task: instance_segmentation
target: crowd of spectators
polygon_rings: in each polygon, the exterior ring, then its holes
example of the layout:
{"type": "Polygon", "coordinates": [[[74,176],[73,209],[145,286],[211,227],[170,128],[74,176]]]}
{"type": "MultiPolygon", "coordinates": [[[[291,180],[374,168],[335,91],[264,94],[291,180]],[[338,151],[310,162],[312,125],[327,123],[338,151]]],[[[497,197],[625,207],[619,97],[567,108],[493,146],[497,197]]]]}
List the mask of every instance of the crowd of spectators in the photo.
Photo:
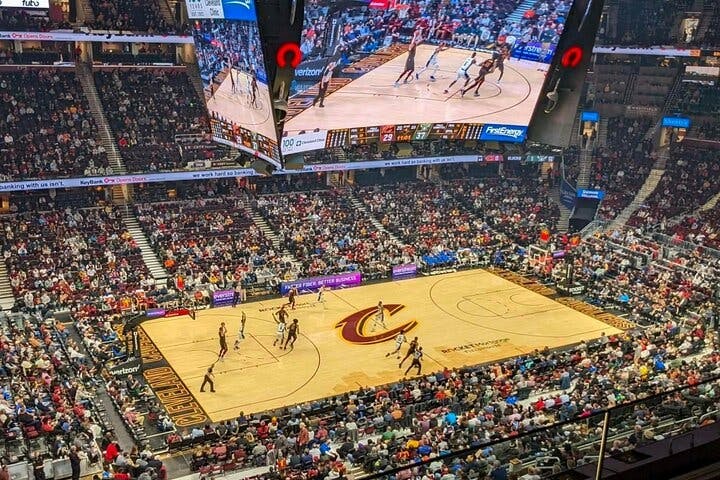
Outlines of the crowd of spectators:
{"type": "Polygon", "coordinates": [[[0,158],[0,178],[4,180],[46,178],[91,175],[103,175],[112,173],[104,148],[97,139],[97,128],[90,113],[87,101],[74,72],[57,69],[28,67],[0,72],[0,158]]]}
{"type": "Polygon", "coordinates": [[[377,274],[387,277],[393,265],[405,263],[413,258],[404,254],[404,248],[384,230],[378,229],[364,212],[354,207],[350,200],[353,193],[348,189],[330,190],[267,196],[259,196],[255,201],[255,205],[276,231],[282,245],[286,245],[290,251],[300,263],[304,275],[309,276],[332,274],[358,270],[371,277],[377,274]]]}
{"type": "Polygon", "coordinates": [[[94,395],[96,384],[93,379],[94,369],[87,361],[79,346],[68,337],[61,324],[55,324],[51,321],[44,322],[32,315],[0,318],[0,354],[2,361],[0,372],[3,389],[0,412],[2,419],[2,437],[5,442],[25,440],[28,449],[22,449],[11,454],[9,449],[3,448],[3,463],[25,459],[36,471],[41,470],[45,460],[68,458],[73,471],[100,465],[103,457],[98,445],[107,427],[98,416],[96,399],[94,395]]]}
{"type": "Polygon", "coordinates": [[[158,257],[162,260],[166,270],[173,275],[181,276],[186,287],[212,285],[216,288],[234,288],[239,284],[246,287],[257,283],[276,282],[288,269],[269,238],[255,225],[241,198],[233,196],[215,198],[211,197],[173,202],[137,204],[135,208],[138,219],[158,257]]]}
{"type": "Polygon", "coordinates": [[[176,69],[117,69],[110,71],[95,71],[95,81],[108,121],[116,136],[118,146],[131,171],[160,170],[180,167],[181,153],[174,137],[179,134],[201,134],[209,131],[206,109],[202,99],[198,95],[185,71],[176,69]]]}
{"type": "Polygon", "coordinates": [[[655,161],[652,152],[652,143],[644,139],[651,125],[651,119],[644,117],[635,118],[619,117],[613,117],[608,120],[607,135],[607,145],[597,149],[594,153],[591,171],[591,188],[606,191],[606,196],[600,207],[599,216],[604,219],[611,219],[616,217],[633,199],[649,173],[655,161]]]}
{"type": "Polygon", "coordinates": [[[673,42],[671,33],[673,28],[677,28],[676,19],[690,9],[693,1],[689,0],[676,1],[672,0],[639,0],[631,2],[624,2],[619,6],[618,21],[614,29],[601,28],[598,35],[598,42],[603,45],[622,45],[648,47],[659,45],[668,45],[674,43],[686,45],[684,36],[673,42]]]}
{"type": "Polygon", "coordinates": [[[160,0],[143,1],[139,0],[89,0],[95,18],[88,26],[94,29],[120,31],[124,33],[133,32],[142,32],[152,34],[170,34],[179,33],[178,27],[165,19],[159,4],[160,0]]]}
{"type": "Polygon", "coordinates": [[[720,190],[715,180],[720,170],[720,162],[716,156],[708,155],[705,149],[674,144],[664,175],[654,191],[628,221],[628,225],[649,227],[656,226],[663,230],[670,219],[679,215],[691,213],[700,207],[720,190]]]}
{"type": "Polygon", "coordinates": [[[22,310],[44,315],[58,309],[71,308],[101,299],[113,309],[125,301],[123,297],[134,293],[148,276],[148,272],[135,241],[122,223],[119,211],[111,207],[87,209],[68,209],[26,213],[2,217],[0,227],[3,231],[2,250],[13,292],[22,310]]]}
{"type": "MultiPolygon", "coordinates": [[[[701,83],[689,82],[684,82],[682,91],[675,100],[673,106],[676,109],[690,115],[716,116],[720,114],[720,94],[716,85],[706,85],[701,83]]],[[[713,124],[717,125],[717,122],[708,122],[713,124]]]]}

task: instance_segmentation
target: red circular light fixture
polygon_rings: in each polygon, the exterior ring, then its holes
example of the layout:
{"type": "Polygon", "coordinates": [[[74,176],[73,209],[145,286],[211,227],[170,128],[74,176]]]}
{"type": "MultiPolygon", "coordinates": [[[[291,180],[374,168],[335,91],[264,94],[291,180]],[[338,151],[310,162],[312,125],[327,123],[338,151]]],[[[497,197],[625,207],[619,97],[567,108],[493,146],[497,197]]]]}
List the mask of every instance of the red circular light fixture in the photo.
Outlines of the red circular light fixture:
{"type": "Polygon", "coordinates": [[[276,54],[276,60],[278,67],[283,68],[287,67],[289,65],[296,69],[302,59],[302,53],[297,43],[288,42],[280,46],[276,54]],[[290,59],[288,60],[289,55],[290,59]]]}
{"type": "Polygon", "coordinates": [[[583,58],[584,53],[582,48],[576,45],[575,45],[568,48],[564,53],[561,59],[561,63],[564,68],[576,68],[581,62],[583,58]]]}

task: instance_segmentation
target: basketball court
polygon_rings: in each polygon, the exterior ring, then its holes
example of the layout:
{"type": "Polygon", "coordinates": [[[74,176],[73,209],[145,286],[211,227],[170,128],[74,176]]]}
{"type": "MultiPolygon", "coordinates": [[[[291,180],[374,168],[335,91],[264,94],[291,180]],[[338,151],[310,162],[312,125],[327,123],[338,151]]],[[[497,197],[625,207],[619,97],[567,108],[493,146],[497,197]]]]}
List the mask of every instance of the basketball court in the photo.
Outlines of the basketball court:
{"type": "MultiPolygon", "coordinates": [[[[400,369],[396,357],[385,357],[394,347],[392,329],[406,328],[409,339],[417,335],[424,352],[423,373],[492,361],[522,354],[546,347],[554,348],[620,331],[601,321],[487,271],[478,270],[431,277],[425,277],[326,292],[324,303],[316,302],[316,294],[300,295],[296,310],[290,312],[290,319],[299,318],[300,335],[293,350],[283,350],[274,345],[275,325],[271,315],[285,300],[278,299],[198,312],[196,320],[186,317],[164,318],[143,323],[142,328],[184,386],[181,390],[194,399],[209,420],[218,421],[235,417],[241,412],[255,413],[355,390],[361,387],[385,384],[400,380],[410,361],[400,369]],[[215,393],[199,392],[205,370],[216,361],[219,347],[217,332],[221,321],[227,322],[230,351],[225,360],[215,365],[215,393]],[[386,306],[386,329],[372,330],[375,307],[380,298],[386,306]],[[242,310],[248,315],[245,334],[238,351],[233,350],[242,310]]],[[[155,374],[146,370],[148,380],[155,374]]]]}
{"type": "MultiPolygon", "coordinates": [[[[431,69],[425,71],[417,81],[413,75],[410,82],[395,87],[394,82],[403,71],[408,54],[406,51],[348,83],[325,97],[324,108],[310,106],[285,122],[285,130],[295,135],[299,130],[312,130],[319,126],[325,130],[391,124],[442,123],[453,122],[528,125],[544,82],[547,65],[528,61],[506,61],[504,75],[500,84],[496,83],[500,71],[492,72],[480,88],[478,97],[474,97],[472,90],[462,97],[459,92],[465,80],[460,80],[445,95],[444,91],[455,78],[458,69],[471,52],[463,49],[452,48],[438,54],[440,68],[433,83],[430,79],[431,69]]],[[[417,49],[415,64],[417,73],[424,66],[435,47],[431,45],[419,45],[417,49]]],[[[479,70],[476,64],[468,70],[472,81],[479,70]]],[[[477,53],[478,65],[491,56],[487,54],[477,53]]]]}
{"type": "Polygon", "coordinates": [[[209,91],[206,87],[206,99],[208,110],[216,113],[227,120],[273,140],[276,135],[270,102],[269,87],[258,80],[257,85],[258,89],[255,104],[251,104],[250,89],[251,76],[246,73],[233,68],[233,77],[235,81],[235,91],[233,91],[231,78],[226,74],[219,87],[215,91],[212,97],[208,97],[209,91]]]}

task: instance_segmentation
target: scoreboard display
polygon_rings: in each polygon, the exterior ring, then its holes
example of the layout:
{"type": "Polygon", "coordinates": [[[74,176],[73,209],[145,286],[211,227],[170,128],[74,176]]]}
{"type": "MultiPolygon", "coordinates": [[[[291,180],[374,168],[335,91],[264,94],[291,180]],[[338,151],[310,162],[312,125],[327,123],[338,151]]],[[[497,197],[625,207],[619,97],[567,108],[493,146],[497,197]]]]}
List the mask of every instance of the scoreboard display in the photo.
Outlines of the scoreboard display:
{"type": "Polygon", "coordinates": [[[376,126],[332,130],[328,131],[325,146],[327,148],[374,144],[379,143],[408,142],[426,140],[479,140],[483,124],[465,123],[425,123],[421,124],[411,124],[376,126]]]}

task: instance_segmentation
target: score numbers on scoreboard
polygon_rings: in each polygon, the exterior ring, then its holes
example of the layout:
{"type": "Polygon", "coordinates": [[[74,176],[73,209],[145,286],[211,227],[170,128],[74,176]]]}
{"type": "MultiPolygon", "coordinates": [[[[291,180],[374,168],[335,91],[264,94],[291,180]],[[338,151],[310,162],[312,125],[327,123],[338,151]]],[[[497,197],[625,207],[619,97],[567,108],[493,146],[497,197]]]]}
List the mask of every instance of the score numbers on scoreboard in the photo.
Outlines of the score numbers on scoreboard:
{"type": "Polygon", "coordinates": [[[422,124],[412,124],[390,125],[375,127],[364,127],[332,130],[328,131],[326,142],[326,148],[382,143],[405,142],[427,140],[478,140],[482,130],[483,124],[465,123],[426,123],[422,124]]]}

